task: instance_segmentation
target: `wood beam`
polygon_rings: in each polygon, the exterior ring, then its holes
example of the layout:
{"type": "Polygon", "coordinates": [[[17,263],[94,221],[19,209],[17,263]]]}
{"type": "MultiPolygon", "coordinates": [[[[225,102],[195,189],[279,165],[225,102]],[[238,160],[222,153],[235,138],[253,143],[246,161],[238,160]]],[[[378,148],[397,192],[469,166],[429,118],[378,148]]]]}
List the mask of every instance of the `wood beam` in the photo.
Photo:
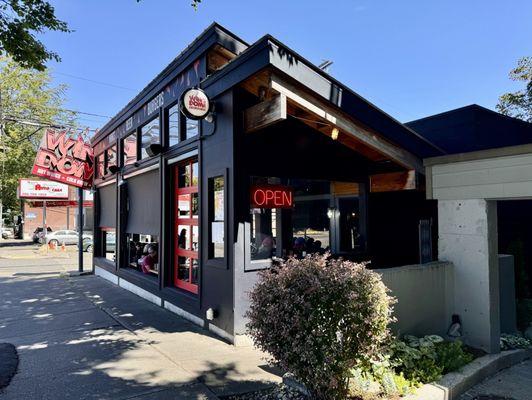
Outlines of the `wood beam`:
{"type": "Polygon", "coordinates": [[[408,171],[395,172],[389,173],[376,174],[370,176],[370,192],[374,193],[379,192],[384,192],[408,190],[413,190],[420,189],[418,174],[413,169],[408,171]]]}
{"type": "Polygon", "coordinates": [[[421,159],[409,152],[387,141],[379,135],[356,123],[326,103],[326,100],[321,100],[309,94],[297,87],[278,75],[272,74],[270,80],[270,87],[275,91],[286,96],[290,104],[294,103],[298,106],[330,123],[341,131],[355,138],[356,140],[388,157],[400,165],[408,169],[412,169],[424,175],[424,168],[421,159]]]}
{"type": "Polygon", "coordinates": [[[287,116],[287,100],[285,94],[278,94],[269,100],[266,100],[249,108],[244,111],[244,132],[247,133],[261,129],[281,121],[286,120],[287,116]]]}

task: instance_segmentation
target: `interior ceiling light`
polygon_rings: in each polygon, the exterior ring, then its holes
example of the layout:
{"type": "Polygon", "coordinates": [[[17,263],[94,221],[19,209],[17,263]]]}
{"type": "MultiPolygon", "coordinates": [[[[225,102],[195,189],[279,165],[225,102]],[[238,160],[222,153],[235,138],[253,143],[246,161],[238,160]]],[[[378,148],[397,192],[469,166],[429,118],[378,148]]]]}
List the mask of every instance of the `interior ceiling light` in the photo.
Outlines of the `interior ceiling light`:
{"type": "Polygon", "coordinates": [[[331,137],[333,140],[337,140],[338,138],[339,132],[338,128],[334,127],[333,128],[331,132],[331,137]]]}

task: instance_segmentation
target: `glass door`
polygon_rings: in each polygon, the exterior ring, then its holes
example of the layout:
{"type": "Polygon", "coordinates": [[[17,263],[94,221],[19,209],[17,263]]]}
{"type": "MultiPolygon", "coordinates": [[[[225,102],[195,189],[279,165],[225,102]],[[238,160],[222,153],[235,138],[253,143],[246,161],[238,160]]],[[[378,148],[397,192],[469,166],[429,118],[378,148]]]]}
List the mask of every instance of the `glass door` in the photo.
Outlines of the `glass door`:
{"type": "Polygon", "coordinates": [[[198,294],[199,261],[199,220],[198,163],[196,157],[179,164],[175,168],[175,216],[174,224],[175,228],[174,235],[175,240],[174,269],[174,282],[175,286],[195,294],[198,294]]]}

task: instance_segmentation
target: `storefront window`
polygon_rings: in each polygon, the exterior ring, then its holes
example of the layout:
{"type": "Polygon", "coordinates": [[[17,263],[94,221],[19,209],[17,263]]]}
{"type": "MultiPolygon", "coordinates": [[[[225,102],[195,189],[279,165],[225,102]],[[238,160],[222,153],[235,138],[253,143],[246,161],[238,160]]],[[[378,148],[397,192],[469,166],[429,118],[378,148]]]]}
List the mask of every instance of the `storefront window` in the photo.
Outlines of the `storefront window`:
{"type": "Polygon", "coordinates": [[[185,139],[189,139],[198,135],[199,131],[199,123],[197,120],[193,120],[188,118],[185,118],[185,139]]]}
{"type": "Polygon", "coordinates": [[[168,110],[168,144],[170,147],[175,145],[180,142],[180,131],[179,127],[180,119],[180,113],[178,104],[175,105],[168,110]]]}
{"type": "Polygon", "coordinates": [[[106,173],[110,173],[109,168],[112,166],[117,166],[117,146],[113,146],[106,150],[107,164],[105,169],[106,173]]]}
{"type": "Polygon", "coordinates": [[[297,197],[295,202],[292,216],[293,232],[293,239],[292,250],[295,255],[299,256],[303,256],[310,253],[323,253],[330,250],[330,219],[333,215],[330,215],[330,199],[305,200],[305,196],[297,197]]]}
{"type": "Polygon", "coordinates": [[[114,229],[106,229],[102,231],[102,256],[111,261],[115,262],[116,258],[115,254],[116,244],[116,235],[114,229]]]}
{"type": "Polygon", "coordinates": [[[209,190],[210,216],[209,220],[210,228],[209,259],[224,258],[225,254],[225,181],[223,176],[214,177],[209,179],[209,190]]]}
{"type": "Polygon", "coordinates": [[[280,209],[251,209],[251,260],[255,260],[268,259],[276,255],[277,237],[277,220],[280,209]]]}
{"type": "Polygon", "coordinates": [[[95,176],[98,178],[100,178],[104,176],[104,170],[105,166],[104,162],[104,153],[101,154],[96,156],[95,159],[95,176]]]}
{"type": "Polygon", "coordinates": [[[126,237],[126,242],[128,262],[128,266],[146,274],[152,274],[157,275],[159,272],[159,242],[157,236],[142,234],[133,234],[129,233],[126,237]]]}
{"type": "Polygon", "coordinates": [[[175,169],[176,184],[175,199],[175,257],[174,280],[175,286],[190,292],[197,294],[198,290],[199,263],[198,260],[199,254],[200,236],[198,220],[199,214],[198,167],[198,160],[192,159],[178,165],[175,169]]]}
{"type": "Polygon", "coordinates": [[[137,137],[136,133],[132,133],[123,140],[123,154],[122,165],[127,165],[134,164],[137,160],[137,137]]]}
{"type": "Polygon", "coordinates": [[[144,159],[150,157],[147,150],[150,145],[155,144],[160,144],[160,130],[159,119],[160,118],[156,117],[141,128],[141,159],[144,159]]]}

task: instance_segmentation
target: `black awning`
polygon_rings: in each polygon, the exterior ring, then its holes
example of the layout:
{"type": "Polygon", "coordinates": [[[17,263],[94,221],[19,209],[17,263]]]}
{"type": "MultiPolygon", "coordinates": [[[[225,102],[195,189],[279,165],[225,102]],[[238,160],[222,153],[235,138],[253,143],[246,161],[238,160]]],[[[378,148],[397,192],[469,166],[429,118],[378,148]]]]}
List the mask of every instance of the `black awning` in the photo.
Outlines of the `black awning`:
{"type": "Polygon", "coordinates": [[[127,179],[127,194],[128,198],[127,202],[128,206],[126,233],[160,235],[160,214],[161,194],[159,176],[159,171],[157,170],[141,174],[127,179]]]}
{"type": "Polygon", "coordinates": [[[98,189],[99,199],[99,226],[101,227],[116,228],[116,212],[117,198],[116,185],[114,183],[98,189]]]}

